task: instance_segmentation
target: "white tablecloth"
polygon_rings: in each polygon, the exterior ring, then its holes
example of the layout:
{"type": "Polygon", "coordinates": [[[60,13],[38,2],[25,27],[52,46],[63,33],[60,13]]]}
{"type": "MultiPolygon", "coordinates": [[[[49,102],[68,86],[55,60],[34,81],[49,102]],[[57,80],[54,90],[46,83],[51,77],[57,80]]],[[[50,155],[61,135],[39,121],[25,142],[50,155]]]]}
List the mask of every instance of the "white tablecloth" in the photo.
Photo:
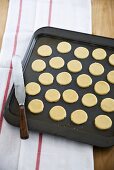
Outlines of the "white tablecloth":
{"type": "Polygon", "coordinates": [[[19,129],[10,125],[4,120],[3,115],[3,111],[6,100],[11,88],[12,84],[12,74],[11,63],[12,55],[17,54],[23,58],[24,55],[32,35],[35,30],[43,26],[52,26],[72,30],[84,32],[91,33],[91,0],[10,0],[9,5],[8,15],[6,27],[1,50],[0,57],[0,170],[93,170],[93,150],[92,146],[71,141],[58,137],[47,135],[39,135],[38,133],[30,132],[30,138],[24,141],[20,139],[19,133],[19,129]]]}

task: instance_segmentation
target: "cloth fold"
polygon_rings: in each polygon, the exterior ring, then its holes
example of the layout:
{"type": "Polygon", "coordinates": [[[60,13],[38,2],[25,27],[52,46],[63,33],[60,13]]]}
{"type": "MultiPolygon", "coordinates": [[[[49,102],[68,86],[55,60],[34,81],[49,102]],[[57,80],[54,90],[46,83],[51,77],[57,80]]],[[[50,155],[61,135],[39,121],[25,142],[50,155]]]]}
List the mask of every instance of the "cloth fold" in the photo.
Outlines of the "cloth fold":
{"type": "Polygon", "coordinates": [[[13,84],[12,79],[11,63],[12,55],[16,54],[21,56],[22,60],[32,35],[34,31],[41,27],[46,26],[50,26],[82,32],[91,33],[91,0],[33,0],[10,0],[6,27],[1,50],[0,57],[0,75],[1,79],[0,86],[1,91],[0,100],[0,159],[0,170],[5,170],[9,169],[14,170],[64,170],[93,170],[93,147],[89,145],[71,141],[63,138],[49,135],[45,134],[39,134],[34,132],[30,132],[30,138],[24,141],[20,139],[19,134],[19,128],[14,127],[10,125],[4,120],[3,116],[3,109],[8,95],[13,84]]]}

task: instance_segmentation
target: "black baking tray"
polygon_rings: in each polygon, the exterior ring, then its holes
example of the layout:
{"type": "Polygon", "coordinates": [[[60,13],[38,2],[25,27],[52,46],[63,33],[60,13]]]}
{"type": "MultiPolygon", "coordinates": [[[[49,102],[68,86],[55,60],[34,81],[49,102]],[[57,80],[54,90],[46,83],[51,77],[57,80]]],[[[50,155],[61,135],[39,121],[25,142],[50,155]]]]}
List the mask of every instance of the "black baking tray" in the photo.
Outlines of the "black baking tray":
{"type": "MultiPolygon", "coordinates": [[[[49,66],[49,61],[52,57],[57,56],[64,57],[65,63],[66,63],[72,59],[76,59],[73,54],[74,48],[81,46],[88,48],[89,52],[90,52],[89,57],[83,60],[80,60],[83,66],[82,72],[76,73],[71,73],[73,79],[71,84],[65,86],[61,86],[57,84],[56,79],[53,84],[49,86],[41,86],[42,90],[38,95],[34,96],[26,96],[26,102],[25,104],[29,129],[43,133],[48,133],[61,136],[73,140],[101,147],[108,147],[114,145],[114,112],[107,115],[112,119],[113,124],[111,128],[107,130],[102,131],[97,129],[94,124],[94,120],[97,115],[102,114],[106,114],[100,108],[100,102],[104,97],[94,93],[94,87],[95,82],[102,80],[106,81],[106,76],[109,71],[114,69],[114,67],[110,65],[108,61],[108,57],[114,52],[114,39],[108,38],[82,33],[66,30],[50,27],[44,27],[37,30],[34,34],[31,40],[28,48],[22,63],[24,75],[25,85],[29,82],[33,81],[38,83],[38,77],[41,73],[34,72],[31,68],[31,63],[36,59],[41,59],[45,61],[47,66],[45,72],[49,72],[53,74],[55,78],[57,74],[63,71],[68,71],[66,66],[58,70],[55,70],[49,66]],[[79,101],[73,104],[68,104],[63,101],[62,98],[56,103],[50,103],[45,100],[44,95],[49,88],[55,88],[59,90],[61,94],[66,89],[70,88],[74,89],[78,92],[79,96],[79,101]],[[107,58],[105,60],[97,61],[104,66],[105,70],[104,74],[100,76],[96,77],[91,75],[88,70],[88,66],[96,60],[91,56],[92,52],[95,48],[102,48],[106,50],[107,54],[107,58]],[[51,107],[56,105],[62,105],[66,109],[67,113],[67,117],[63,121],[57,122],[51,120],[48,113],[51,107]],[[88,121],[84,124],[80,125],[76,125],[70,121],[70,115],[72,111],[78,109],[84,109],[88,114],[88,121]],[[28,110],[27,106],[28,102],[35,98],[41,99],[45,105],[44,110],[40,115],[34,115],[28,110]],[[89,88],[83,89],[77,86],[75,82],[77,76],[82,73],[86,73],[92,77],[93,83],[89,88]],[[96,106],[89,108],[82,106],[81,99],[84,94],[89,92],[93,92],[97,97],[99,102],[96,106]],[[46,58],[41,57],[37,54],[37,50],[39,46],[44,44],[47,44],[51,46],[53,52],[51,56],[46,58]],[[57,44],[62,41],[66,41],[70,42],[72,46],[72,50],[67,54],[61,54],[56,51],[57,44]]],[[[15,126],[19,126],[19,111],[17,102],[15,98],[14,92],[14,88],[13,86],[7,101],[4,112],[4,116],[7,121],[11,124],[15,126]]],[[[114,98],[114,94],[113,89],[114,89],[114,85],[110,84],[111,90],[105,97],[111,97],[114,98]]]]}

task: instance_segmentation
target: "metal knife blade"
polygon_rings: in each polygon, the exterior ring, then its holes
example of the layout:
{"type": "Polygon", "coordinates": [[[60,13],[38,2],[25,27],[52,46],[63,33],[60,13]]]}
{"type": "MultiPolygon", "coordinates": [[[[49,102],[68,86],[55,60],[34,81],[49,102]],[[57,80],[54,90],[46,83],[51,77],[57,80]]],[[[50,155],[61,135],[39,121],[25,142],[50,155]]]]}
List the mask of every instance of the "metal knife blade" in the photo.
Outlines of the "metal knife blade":
{"type": "Polygon", "coordinates": [[[12,73],[14,85],[15,91],[15,96],[18,102],[19,106],[20,114],[19,113],[20,117],[20,135],[22,139],[27,139],[29,137],[28,130],[27,120],[25,110],[25,106],[24,108],[26,94],[25,93],[24,80],[22,68],[21,60],[19,56],[14,56],[12,60],[12,65],[13,69],[12,73]]]}
{"type": "Polygon", "coordinates": [[[20,105],[24,105],[25,101],[25,97],[26,97],[25,93],[24,80],[22,69],[21,60],[19,56],[14,56],[12,60],[13,72],[12,71],[14,85],[15,89],[15,95],[17,100],[19,104],[20,105]]]}

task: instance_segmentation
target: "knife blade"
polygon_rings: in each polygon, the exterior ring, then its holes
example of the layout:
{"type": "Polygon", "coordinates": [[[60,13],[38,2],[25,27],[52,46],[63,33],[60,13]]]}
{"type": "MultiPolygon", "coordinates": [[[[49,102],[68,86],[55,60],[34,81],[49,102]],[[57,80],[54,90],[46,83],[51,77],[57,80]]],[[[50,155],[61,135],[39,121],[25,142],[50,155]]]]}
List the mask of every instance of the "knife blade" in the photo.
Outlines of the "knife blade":
{"type": "Polygon", "coordinates": [[[20,135],[21,139],[25,139],[29,138],[28,128],[26,115],[25,110],[25,100],[26,96],[25,92],[24,79],[23,74],[21,61],[20,57],[16,55],[17,56],[13,56],[12,63],[13,72],[12,70],[13,81],[15,90],[15,96],[18,102],[19,106],[19,110],[20,126],[20,135]]]}

